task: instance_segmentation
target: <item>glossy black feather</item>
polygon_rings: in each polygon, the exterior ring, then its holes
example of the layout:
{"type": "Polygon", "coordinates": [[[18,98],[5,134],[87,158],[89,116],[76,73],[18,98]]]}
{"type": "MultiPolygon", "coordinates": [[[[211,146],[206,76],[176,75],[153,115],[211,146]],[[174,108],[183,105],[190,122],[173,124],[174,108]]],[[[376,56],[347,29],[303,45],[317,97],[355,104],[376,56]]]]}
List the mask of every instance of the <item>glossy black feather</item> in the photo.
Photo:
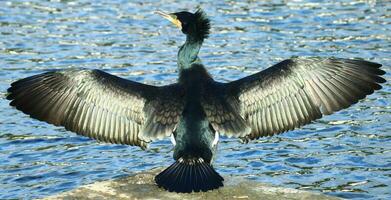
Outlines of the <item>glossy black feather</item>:
{"type": "Polygon", "coordinates": [[[44,73],[13,82],[8,90],[7,100],[11,100],[10,104],[20,110],[34,118],[56,125],[63,126],[68,130],[102,141],[114,143],[134,145],[145,147],[146,143],[153,140],[162,138],[171,134],[180,115],[183,103],[179,96],[181,88],[176,85],[172,85],[160,87],[151,86],[119,78],[99,70],[62,70],[44,73]],[[144,126],[144,122],[152,119],[154,123],[144,126]],[[149,130],[147,134],[142,131],[145,129],[149,130]],[[166,96],[171,93],[170,98],[166,96]]]}
{"type": "MultiPolygon", "coordinates": [[[[301,126],[321,117],[350,106],[366,96],[381,88],[380,83],[384,83],[385,79],[381,77],[385,72],[380,69],[381,65],[376,63],[360,60],[356,60],[332,58],[320,59],[322,58],[297,58],[285,60],[279,63],[258,73],[249,76],[226,84],[227,98],[236,99],[239,103],[241,116],[251,125],[252,129],[251,134],[247,135],[244,139],[255,139],[264,136],[268,136],[284,132],[301,126]]],[[[239,134],[236,134],[237,137],[243,137],[239,134]]]]}
{"type": "Polygon", "coordinates": [[[210,21],[207,17],[204,11],[200,9],[199,9],[194,13],[192,13],[185,11],[174,13],[173,13],[181,23],[182,27],[182,32],[187,35],[191,35],[192,39],[196,40],[197,41],[202,41],[207,38],[208,38],[210,30],[210,21]]]}
{"type": "Polygon", "coordinates": [[[180,158],[180,159],[167,168],[155,177],[155,180],[158,186],[172,192],[185,193],[213,190],[223,186],[224,179],[218,174],[210,164],[205,162],[201,158],[188,159],[184,159],[180,158]]]}

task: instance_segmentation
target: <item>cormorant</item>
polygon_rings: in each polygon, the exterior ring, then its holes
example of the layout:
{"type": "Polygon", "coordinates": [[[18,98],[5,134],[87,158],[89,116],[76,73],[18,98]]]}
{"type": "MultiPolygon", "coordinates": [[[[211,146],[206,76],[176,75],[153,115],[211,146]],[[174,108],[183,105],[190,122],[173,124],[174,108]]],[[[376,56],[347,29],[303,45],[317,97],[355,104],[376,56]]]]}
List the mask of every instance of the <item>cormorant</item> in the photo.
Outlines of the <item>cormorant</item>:
{"type": "Polygon", "coordinates": [[[179,192],[206,191],[223,186],[223,178],[212,168],[212,162],[217,146],[219,135],[240,138],[246,141],[282,133],[296,128],[349,106],[382,87],[378,84],[386,81],[380,76],[386,73],[380,69],[381,64],[360,60],[332,58],[298,58],[288,59],[262,71],[235,81],[224,83],[215,81],[207,71],[198,56],[202,43],[209,36],[210,22],[203,11],[199,10],[194,13],[180,12],[169,14],[157,12],[176,25],[186,36],[186,40],[178,52],[178,60],[179,78],[177,83],[160,87],[148,85],[120,78],[98,70],[64,70],[52,71],[25,78],[12,83],[7,98],[13,106],[34,118],[59,126],[63,126],[68,130],[101,141],[120,144],[135,145],[145,148],[149,142],[171,136],[174,147],[174,163],[154,178],[157,185],[171,191],[179,192]]]}

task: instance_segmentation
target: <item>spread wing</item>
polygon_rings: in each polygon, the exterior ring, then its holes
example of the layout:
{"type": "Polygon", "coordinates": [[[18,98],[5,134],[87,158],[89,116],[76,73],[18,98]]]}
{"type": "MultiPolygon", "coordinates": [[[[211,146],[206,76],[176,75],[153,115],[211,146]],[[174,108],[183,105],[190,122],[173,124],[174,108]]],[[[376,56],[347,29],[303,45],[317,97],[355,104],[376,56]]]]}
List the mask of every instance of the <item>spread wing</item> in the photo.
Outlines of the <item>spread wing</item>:
{"type": "MultiPolygon", "coordinates": [[[[223,83],[214,82],[214,84],[210,85],[201,100],[201,104],[210,124],[215,132],[216,131],[220,134],[230,137],[236,136],[237,137],[243,137],[251,132],[251,128],[247,125],[246,121],[242,118],[239,111],[240,110],[239,103],[232,101],[228,101],[224,95],[225,88],[223,83]]],[[[229,98],[228,100],[230,100],[233,98],[229,98]]]]}
{"type": "MultiPolygon", "coordinates": [[[[244,139],[256,139],[263,136],[268,136],[281,133],[299,127],[323,116],[348,107],[376,90],[382,89],[379,83],[384,83],[385,79],[380,76],[386,73],[380,69],[380,64],[359,60],[329,58],[327,59],[311,58],[301,59],[297,58],[285,60],[263,71],[226,84],[224,89],[228,99],[240,108],[240,114],[251,127],[251,133],[245,136],[244,139]]],[[[236,137],[242,137],[244,136],[237,133],[236,137]]]]}
{"type": "Polygon", "coordinates": [[[66,129],[88,137],[107,142],[120,144],[137,145],[145,148],[147,143],[153,140],[168,136],[172,133],[182,111],[181,88],[176,85],[157,87],[143,84],[117,77],[99,70],[63,70],[49,72],[22,79],[11,84],[7,98],[11,101],[11,105],[34,118],[59,126],[64,126],[66,129]],[[165,98],[171,94],[171,98],[165,98]]]}

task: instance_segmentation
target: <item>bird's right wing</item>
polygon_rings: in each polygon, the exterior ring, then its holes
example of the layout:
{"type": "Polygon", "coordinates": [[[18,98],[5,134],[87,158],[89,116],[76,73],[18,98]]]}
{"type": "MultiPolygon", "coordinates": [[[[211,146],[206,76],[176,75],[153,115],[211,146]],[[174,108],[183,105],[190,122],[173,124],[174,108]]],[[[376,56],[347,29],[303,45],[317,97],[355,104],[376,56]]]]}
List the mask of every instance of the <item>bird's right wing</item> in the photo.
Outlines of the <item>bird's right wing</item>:
{"type": "Polygon", "coordinates": [[[68,130],[102,141],[120,144],[137,145],[143,147],[150,141],[170,135],[175,127],[182,111],[183,105],[180,95],[182,89],[175,84],[161,87],[151,86],[120,78],[98,70],[59,70],[45,73],[22,79],[11,84],[7,98],[11,101],[11,105],[34,118],[59,126],[63,126],[68,130]]]}
{"type": "Polygon", "coordinates": [[[382,87],[378,84],[386,81],[381,77],[385,72],[380,69],[380,64],[359,60],[328,58],[324,59],[316,58],[295,58],[283,61],[263,71],[226,84],[224,88],[227,97],[235,106],[239,107],[240,114],[251,128],[251,134],[245,135],[239,133],[233,136],[249,139],[256,139],[263,136],[268,136],[281,133],[301,126],[321,117],[350,106],[374,91],[382,87]]]}

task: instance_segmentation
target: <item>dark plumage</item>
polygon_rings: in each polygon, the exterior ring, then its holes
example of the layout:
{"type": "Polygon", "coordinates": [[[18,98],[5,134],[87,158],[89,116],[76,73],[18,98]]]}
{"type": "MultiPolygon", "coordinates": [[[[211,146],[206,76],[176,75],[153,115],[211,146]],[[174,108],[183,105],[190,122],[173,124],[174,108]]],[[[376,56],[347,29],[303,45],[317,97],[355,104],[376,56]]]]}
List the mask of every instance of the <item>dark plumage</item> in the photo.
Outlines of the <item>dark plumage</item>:
{"type": "Polygon", "coordinates": [[[199,10],[195,13],[183,12],[169,14],[157,12],[178,26],[186,36],[186,42],[181,47],[178,53],[178,62],[179,76],[178,83],[161,87],[146,85],[114,76],[99,70],[67,70],[53,71],[22,79],[12,83],[7,96],[13,106],[34,118],[56,125],[64,126],[68,130],[102,141],[121,144],[136,145],[145,148],[149,142],[171,136],[174,144],[174,156],[175,162],[155,178],[157,185],[170,191],[180,192],[205,191],[222,187],[224,179],[214,170],[212,163],[216,150],[219,135],[241,138],[246,141],[285,132],[309,123],[321,117],[350,106],[382,87],[378,84],[386,82],[381,76],[385,73],[379,64],[361,60],[330,58],[297,58],[285,60],[263,71],[229,83],[222,83],[214,81],[202,64],[198,54],[204,39],[209,35],[210,23],[203,11],[199,10]]]}

